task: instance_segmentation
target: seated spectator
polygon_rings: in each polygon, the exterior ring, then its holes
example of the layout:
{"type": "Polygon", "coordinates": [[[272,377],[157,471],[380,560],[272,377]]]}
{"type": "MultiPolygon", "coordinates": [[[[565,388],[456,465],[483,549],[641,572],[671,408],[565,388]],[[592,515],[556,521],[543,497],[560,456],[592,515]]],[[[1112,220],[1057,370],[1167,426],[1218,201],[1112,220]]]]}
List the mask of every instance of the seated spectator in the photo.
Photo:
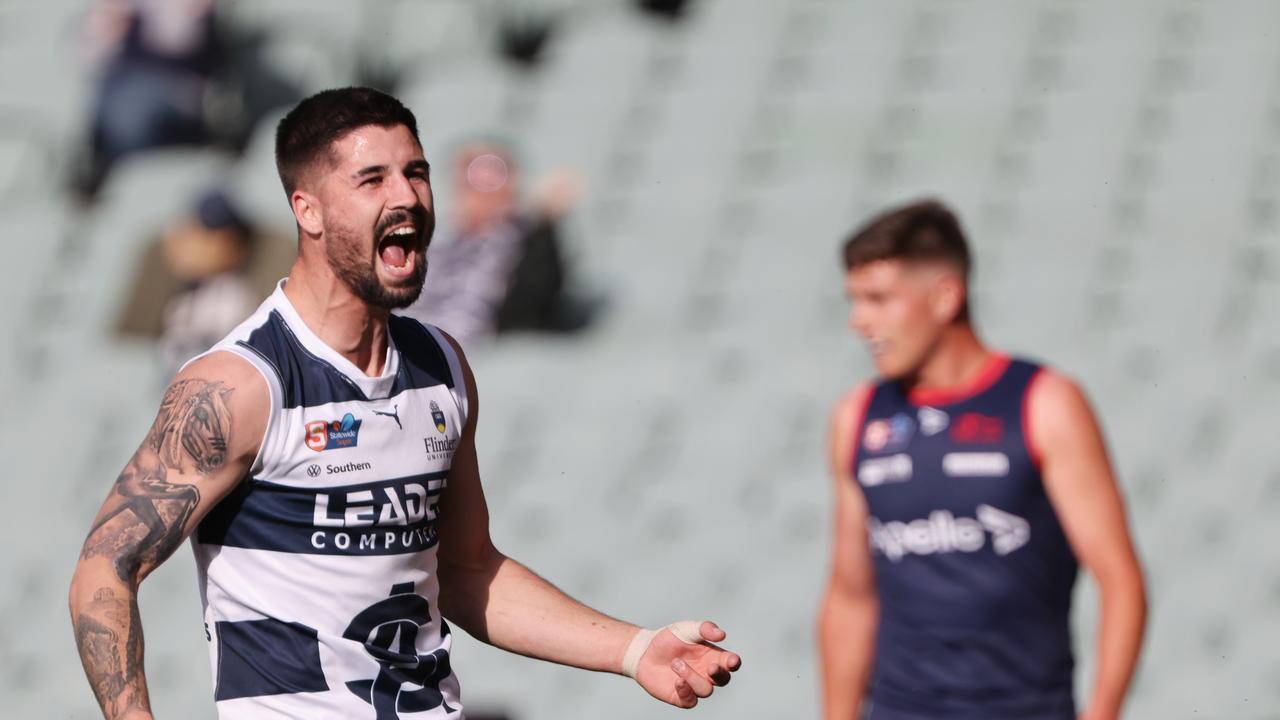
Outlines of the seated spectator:
{"type": "Polygon", "coordinates": [[[259,236],[229,198],[219,190],[211,190],[198,197],[190,213],[170,224],[141,260],[129,300],[119,323],[120,333],[136,335],[157,339],[164,379],[170,377],[185,361],[209,348],[249,314],[287,270],[293,247],[282,239],[259,236]]]}
{"type": "Polygon", "coordinates": [[[405,313],[432,323],[452,334],[468,350],[502,332],[512,330],[566,330],[565,268],[556,224],[576,200],[576,182],[573,176],[564,172],[550,177],[534,209],[522,214],[517,207],[517,174],[509,152],[493,142],[467,143],[456,156],[453,231],[449,237],[437,239],[428,250],[428,272],[423,294],[405,313]]]}
{"type": "Polygon", "coordinates": [[[213,15],[213,0],[99,0],[90,13],[86,42],[90,61],[101,68],[90,130],[91,158],[80,182],[82,194],[93,197],[113,165],[126,156],[150,148],[206,142],[209,133],[204,121],[204,100],[218,58],[219,46],[213,15]]]}
{"type": "Polygon", "coordinates": [[[253,291],[247,274],[253,231],[226,196],[216,190],[200,197],[193,217],[170,228],[161,240],[167,267],[183,284],[182,288],[166,302],[159,348],[166,376],[172,375],[189,359],[209,348],[251,313],[261,299],[253,291]]]}

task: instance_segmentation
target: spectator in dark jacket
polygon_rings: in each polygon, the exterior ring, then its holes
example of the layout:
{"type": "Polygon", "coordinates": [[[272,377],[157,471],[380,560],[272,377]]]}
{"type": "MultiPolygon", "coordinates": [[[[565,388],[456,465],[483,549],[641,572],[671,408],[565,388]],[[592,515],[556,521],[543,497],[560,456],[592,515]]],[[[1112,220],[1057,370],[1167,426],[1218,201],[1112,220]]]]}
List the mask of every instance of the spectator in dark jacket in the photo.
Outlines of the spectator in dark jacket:
{"type": "Polygon", "coordinates": [[[450,236],[433,244],[428,250],[428,274],[423,294],[407,313],[437,325],[453,335],[468,349],[505,330],[558,330],[563,312],[566,270],[559,242],[557,222],[575,201],[577,192],[574,176],[563,171],[548,178],[533,209],[522,213],[518,208],[518,176],[509,151],[492,141],[465,144],[455,158],[454,228],[450,236]]]}

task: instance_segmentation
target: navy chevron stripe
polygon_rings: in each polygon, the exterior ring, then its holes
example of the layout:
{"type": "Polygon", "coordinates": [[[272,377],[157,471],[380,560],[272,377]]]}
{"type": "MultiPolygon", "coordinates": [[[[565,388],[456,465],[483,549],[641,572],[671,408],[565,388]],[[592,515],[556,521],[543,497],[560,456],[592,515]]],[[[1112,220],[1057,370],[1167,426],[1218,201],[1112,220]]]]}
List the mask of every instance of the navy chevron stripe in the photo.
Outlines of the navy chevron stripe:
{"type": "Polygon", "coordinates": [[[388,555],[418,552],[436,545],[436,504],[445,484],[445,471],[388,480],[324,488],[298,487],[257,480],[247,480],[208,513],[197,530],[197,542],[204,544],[303,554],[342,555],[388,555]]]}
{"type": "MultiPolygon", "coordinates": [[[[340,371],[324,360],[307,351],[278,310],[272,310],[263,324],[254,330],[239,344],[253,351],[275,370],[282,387],[282,404],[284,408],[311,407],[340,402],[366,402],[370,399],[340,371]]],[[[454,383],[445,352],[425,328],[412,319],[392,315],[387,326],[401,357],[400,369],[389,394],[393,396],[407,390],[443,385],[452,388],[454,383]]]]}

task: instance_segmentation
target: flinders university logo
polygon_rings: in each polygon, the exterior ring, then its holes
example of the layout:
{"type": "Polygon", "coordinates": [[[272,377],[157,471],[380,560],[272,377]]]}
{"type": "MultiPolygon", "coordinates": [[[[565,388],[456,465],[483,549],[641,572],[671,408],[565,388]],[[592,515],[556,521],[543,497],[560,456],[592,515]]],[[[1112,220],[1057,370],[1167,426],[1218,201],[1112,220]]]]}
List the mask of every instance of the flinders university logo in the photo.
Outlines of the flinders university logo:
{"type": "MultiPolygon", "coordinates": [[[[431,622],[428,601],[414,592],[413,582],[392,585],[390,596],[375,603],[358,614],[343,633],[344,638],[363,644],[366,651],[379,665],[379,672],[375,678],[347,682],[346,686],[353,694],[373,706],[379,720],[400,718],[400,713],[418,713],[442,707],[446,713],[457,712],[456,708],[449,706],[439,688],[440,684],[451,675],[450,658],[447,649],[439,648],[426,655],[417,654],[416,641],[420,630],[431,622]]],[[[449,628],[441,617],[440,637],[449,635],[449,628]]]]}
{"type": "Polygon", "coordinates": [[[338,421],[317,421],[306,423],[305,443],[311,449],[317,452],[333,449],[355,447],[357,443],[362,420],[357,419],[351,413],[347,413],[338,421]]]}
{"type": "Polygon", "coordinates": [[[445,416],[438,405],[434,400],[430,402],[430,413],[436,428],[440,434],[444,434],[447,428],[445,416]]]}

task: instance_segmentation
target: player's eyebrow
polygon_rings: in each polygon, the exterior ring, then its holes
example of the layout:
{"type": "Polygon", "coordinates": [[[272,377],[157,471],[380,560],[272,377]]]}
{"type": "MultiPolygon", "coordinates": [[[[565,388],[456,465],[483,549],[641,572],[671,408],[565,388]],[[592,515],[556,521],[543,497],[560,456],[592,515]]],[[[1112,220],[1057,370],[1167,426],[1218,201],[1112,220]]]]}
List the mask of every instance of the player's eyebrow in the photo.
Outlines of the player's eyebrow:
{"type": "Polygon", "coordinates": [[[358,170],[352,174],[352,178],[359,178],[368,175],[376,175],[385,174],[389,168],[384,165],[374,165],[365,167],[358,170]]]}
{"type": "MultiPolygon", "coordinates": [[[[366,176],[387,174],[389,167],[385,165],[374,165],[362,168],[356,171],[352,175],[352,179],[358,179],[366,176]]],[[[421,171],[428,175],[430,171],[430,165],[425,159],[420,159],[409,162],[405,167],[405,172],[421,171]]]]}

